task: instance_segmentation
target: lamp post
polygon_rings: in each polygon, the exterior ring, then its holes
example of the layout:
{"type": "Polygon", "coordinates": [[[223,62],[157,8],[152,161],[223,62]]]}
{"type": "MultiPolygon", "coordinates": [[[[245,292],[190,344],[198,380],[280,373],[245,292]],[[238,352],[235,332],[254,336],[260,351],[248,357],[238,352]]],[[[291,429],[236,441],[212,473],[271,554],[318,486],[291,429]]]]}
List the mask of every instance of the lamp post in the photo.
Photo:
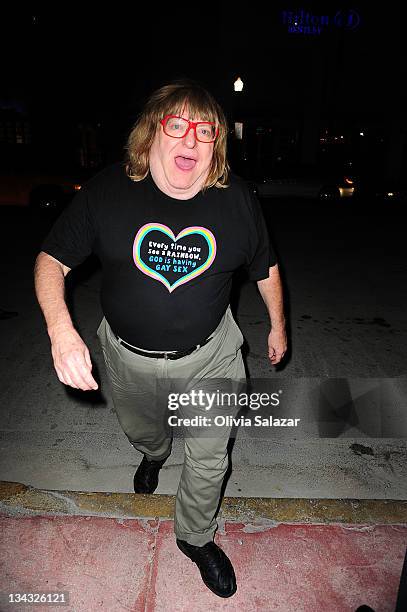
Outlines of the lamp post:
{"type": "MultiPolygon", "coordinates": [[[[235,107],[234,126],[235,136],[237,140],[243,140],[243,123],[241,120],[241,110],[239,102],[240,102],[240,96],[235,101],[235,107]]],[[[244,84],[239,75],[234,83],[234,92],[239,95],[243,90],[244,84]]]]}
{"type": "Polygon", "coordinates": [[[240,76],[238,76],[233,85],[234,87],[233,105],[234,109],[233,126],[234,124],[234,144],[233,149],[234,155],[235,169],[237,173],[244,176],[247,170],[246,167],[246,156],[245,149],[244,130],[242,101],[244,84],[240,76]]]}

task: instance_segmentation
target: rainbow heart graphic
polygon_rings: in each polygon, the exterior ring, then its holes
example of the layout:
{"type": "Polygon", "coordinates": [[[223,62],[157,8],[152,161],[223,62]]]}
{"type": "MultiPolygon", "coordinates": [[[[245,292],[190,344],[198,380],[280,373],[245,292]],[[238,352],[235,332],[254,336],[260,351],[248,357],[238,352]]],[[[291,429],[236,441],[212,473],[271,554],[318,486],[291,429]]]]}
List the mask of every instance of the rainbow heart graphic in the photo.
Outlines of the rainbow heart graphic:
{"type": "MultiPolygon", "coordinates": [[[[217,249],[215,237],[210,230],[200,226],[194,226],[185,228],[176,236],[170,228],[165,225],[158,223],[147,223],[140,228],[135,237],[133,247],[133,259],[135,264],[140,271],[146,275],[162,283],[168,290],[171,293],[178,287],[190,281],[203,273],[211,266],[215,258],[217,249]],[[171,282],[158,268],[162,268],[166,269],[166,265],[157,265],[155,270],[148,262],[144,261],[141,253],[142,249],[146,249],[145,239],[153,232],[158,232],[165,235],[166,239],[170,238],[174,246],[178,242],[183,238],[196,235],[205,241],[208,249],[208,253],[205,261],[190,271],[186,271],[188,262],[187,260],[184,266],[175,265],[176,270],[182,269],[178,278],[174,278],[171,282]]],[[[157,259],[167,261],[168,269],[175,260],[179,264],[178,255],[167,257],[164,254],[157,259]]],[[[192,265],[196,265],[196,260],[192,265]]],[[[156,245],[159,247],[163,245],[156,245]]]]}

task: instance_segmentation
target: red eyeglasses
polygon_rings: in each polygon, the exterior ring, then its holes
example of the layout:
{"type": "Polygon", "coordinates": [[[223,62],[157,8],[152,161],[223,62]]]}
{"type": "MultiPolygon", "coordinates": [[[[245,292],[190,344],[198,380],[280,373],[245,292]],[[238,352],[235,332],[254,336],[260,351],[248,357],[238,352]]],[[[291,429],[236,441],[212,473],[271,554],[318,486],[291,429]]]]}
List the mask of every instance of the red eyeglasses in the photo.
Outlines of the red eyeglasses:
{"type": "Polygon", "coordinates": [[[163,127],[164,133],[169,136],[175,138],[183,138],[188,133],[190,129],[194,130],[196,139],[200,142],[211,143],[215,141],[219,133],[219,129],[214,122],[196,122],[190,121],[184,118],[173,115],[168,115],[159,121],[163,127]]]}

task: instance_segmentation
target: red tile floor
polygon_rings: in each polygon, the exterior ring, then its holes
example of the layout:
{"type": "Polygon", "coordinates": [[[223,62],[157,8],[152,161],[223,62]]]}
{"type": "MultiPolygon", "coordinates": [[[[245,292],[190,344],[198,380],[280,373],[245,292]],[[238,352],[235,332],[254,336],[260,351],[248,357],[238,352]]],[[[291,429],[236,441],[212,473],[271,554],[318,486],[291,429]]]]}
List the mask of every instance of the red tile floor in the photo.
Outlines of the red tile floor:
{"type": "Polygon", "coordinates": [[[402,567],[407,544],[407,526],[389,525],[376,526],[281,524],[275,526],[226,523],[215,539],[230,557],[235,567],[238,583],[238,592],[231,599],[219,599],[202,584],[198,568],[177,549],[173,533],[173,522],[169,520],[116,519],[96,517],[35,516],[19,518],[0,516],[0,590],[2,594],[1,611],[56,610],[78,612],[106,611],[159,612],[235,610],[241,612],[268,611],[289,612],[353,612],[362,604],[368,605],[376,612],[394,612],[402,567]],[[69,592],[69,604],[64,606],[8,604],[8,593],[31,593],[69,592]]]}

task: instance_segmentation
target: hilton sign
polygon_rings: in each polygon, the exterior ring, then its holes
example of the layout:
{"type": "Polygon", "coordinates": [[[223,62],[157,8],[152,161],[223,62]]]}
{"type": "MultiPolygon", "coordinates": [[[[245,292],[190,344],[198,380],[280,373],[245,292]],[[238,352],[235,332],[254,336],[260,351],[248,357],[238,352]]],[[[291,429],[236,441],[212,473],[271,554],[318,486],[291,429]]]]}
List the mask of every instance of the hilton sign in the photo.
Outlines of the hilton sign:
{"type": "Polygon", "coordinates": [[[360,16],[356,11],[351,9],[347,10],[340,10],[332,14],[320,15],[315,15],[304,9],[299,9],[295,11],[289,10],[285,10],[281,12],[281,22],[286,26],[289,33],[308,35],[319,35],[324,30],[331,27],[341,28],[345,30],[355,30],[359,27],[361,20],[360,16]]]}

